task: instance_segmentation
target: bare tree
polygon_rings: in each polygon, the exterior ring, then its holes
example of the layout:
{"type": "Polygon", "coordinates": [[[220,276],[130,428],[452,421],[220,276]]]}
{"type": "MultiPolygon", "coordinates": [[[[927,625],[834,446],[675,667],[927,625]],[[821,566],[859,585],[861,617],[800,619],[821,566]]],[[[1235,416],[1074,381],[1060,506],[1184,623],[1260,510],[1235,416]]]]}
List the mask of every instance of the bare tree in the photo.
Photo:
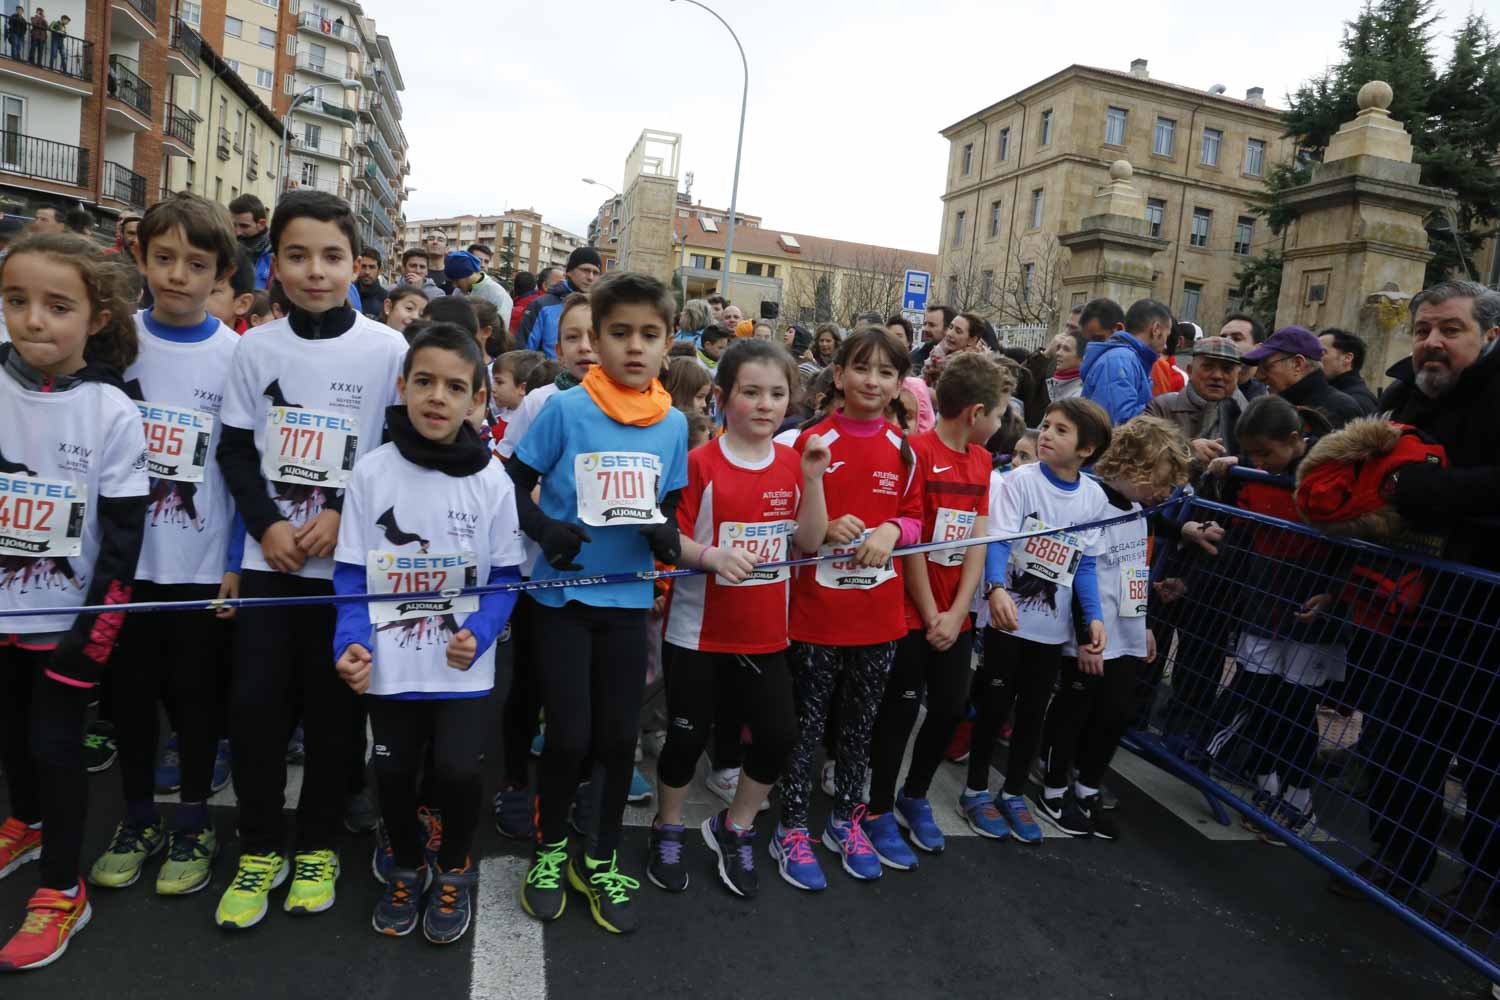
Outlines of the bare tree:
{"type": "Polygon", "coordinates": [[[903,297],[906,269],[921,266],[899,250],[861,245],[841,254],[828,244],[806,249],[799,260],[790,262],[783,282],[782,307],[784,316],[803,322],[835,321],[851,325],[860,314],[873,312],[885,317],[899,311],[903,297]]]}
{"type": "Polygon", "coordinates": [[[998,271],[976,255],[958,250],[943,256],[942,276],[945,286],[938,290],[939,300],[957,310],[975,312],[999,326],[1041,326],[1051,329],[1061,313],[1062,279],[1066,269],[1067,253],[1051,234],[1024,239],[1013,245],[998,271]]]}

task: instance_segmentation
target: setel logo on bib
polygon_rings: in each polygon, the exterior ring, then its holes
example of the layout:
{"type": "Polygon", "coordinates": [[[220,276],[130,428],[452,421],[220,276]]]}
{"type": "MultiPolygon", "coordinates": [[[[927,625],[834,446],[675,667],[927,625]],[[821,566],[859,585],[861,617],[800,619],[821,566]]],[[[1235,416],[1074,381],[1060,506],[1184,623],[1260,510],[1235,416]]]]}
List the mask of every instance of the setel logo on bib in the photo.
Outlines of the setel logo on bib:
{"type": "MultiPolygon", "coordinates": [[[[977,518],[977,512],[940,507],[935,516],[931,542],[936,543],[966,540],[971,537],[977,518]]],[[[928,552],[928,562],[947,567],[961,566],[969,550],[965,548],[952,548],[928,552]]]]}
{"type": "MultiPolygon", "coordinates": [[[[1018,549],[1013,549],[1013,561],[1017,561],[1021,572],[1062,587],[1070,587],[1083,555],[1083,542],[1076,533],[1060,532],[1053,534],[1028,537],[1018,549]]],[[[1033,515],[1023,520],[1022,531],[1026,533],[1047,530],[1048,526],[1033,515]]]]}
{"type": "Polygon", "coordinates": [[[367,592],[373,594],[433,593],[438,596],[391,601],[372,602],[368,605],[371,622],[377,625],[435,616],[469,614],[478,610],[479,600],[477,595],[442,596],[444,592],[477,585],[477,561],[471,553],[398,554],[386,551],[371,550],[367,556],[367,592]]]}
{"type": "Polygon", "coordinates": [[[350,417],[293,406],[271,406],[267,413],[261,470],[265,478],[274,482],[325,486],[339,488],[347,486],[359,449],[356,423],[350,417]]]}
{"type": "Polygon", "coordinates": [[[40,558],[74,557],[79,555],[87,505],[86,497],[76,484],[66,481],[56,481],[9,473],[0,473],[0,554],[40,558]]]}
{"type": "Polygon", "coordinates": [[[214,425],[214,417],[208,413],[171,405],[137,401],[147,442],[147,471],[149,476],[175,481],[196,483],[203,481],[214,425]]]}
{"type": "MultiPolygon", "coordinates": [[[[770,522],[724,522],[720,525],[717,547],[743,550],[759,563],[783,562],[788,558],[789,540],[796,531],[796,521],[785,520],[770,522]]],[[[753,586],[781,582],[789,579],[789,568],[783,567],[775,569],[754,569],[739,583],[732,583],[717,574],[714,581],[720,586],[753,586]]]]}
{"type": "Polygon", "coordinates": [[[573,458],[578,517],[583,523],[591,526],[662,524],[666,519],[657,506],[657,497],[662,468],[661,459],[654,455],[634,452],[596,452],[578,454],[573,458]]]}
{"type": "Polygon", "coordinates": [[[1121,575],[1118,617],[1125,618],[1144,617],[1147,612],[1150,590],[1151,576],[1149,566],[1121,566],[1121,575]]]}

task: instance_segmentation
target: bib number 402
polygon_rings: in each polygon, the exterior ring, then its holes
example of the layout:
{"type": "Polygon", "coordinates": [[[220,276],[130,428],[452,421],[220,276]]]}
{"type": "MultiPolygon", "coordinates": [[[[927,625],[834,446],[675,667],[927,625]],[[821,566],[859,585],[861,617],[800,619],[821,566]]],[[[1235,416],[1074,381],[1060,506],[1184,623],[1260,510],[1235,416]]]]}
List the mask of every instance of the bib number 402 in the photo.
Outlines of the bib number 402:
{"type": "Polygon", "coordinates": [[[28,497],[0,496],[0,530],[35,531],[48,531],[51,525],[51,519],[55,511],[55,505],[52,501],[28,497]]]}

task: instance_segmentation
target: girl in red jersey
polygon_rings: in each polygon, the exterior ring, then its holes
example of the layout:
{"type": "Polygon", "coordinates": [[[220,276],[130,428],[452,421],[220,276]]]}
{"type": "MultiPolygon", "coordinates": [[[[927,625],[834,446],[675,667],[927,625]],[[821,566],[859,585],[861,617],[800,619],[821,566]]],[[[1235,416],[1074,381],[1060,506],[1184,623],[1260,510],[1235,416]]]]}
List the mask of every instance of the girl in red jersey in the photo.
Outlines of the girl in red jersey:
{"type": "Polygon", "coordinates": [[[659,809],[651,830],[647,873],[652,882],[669,891],[685,891],[690,879],[683,861],[682,805],[715,713],[716,686],[729,685],[753,735],[732,805],[701,825],[704,839],[717,856],[719,877],[738,896],[753,897],[759,887],[753,865],[754,817],[780,772],[797,732],[791,680],[786,661],[788,569],[758,569],[756,564],[786,561],[792,549],[815,551],[828,531],[822,483],[830,452],[817,435],[810,435],[801,452],[771,441],[785,415],[797,367],[784,348],[764,339],[737,339],[720,359],[715,375],[716,410],[724,416],[724,435],[689,453],[688,482],[676,515],[683,545],[680,564],[712,573],[676,580],[667,617],[666,695],[671,723],[659,763],[659,809]]]}
{"type": "Polygon", "coordinates": [[[805,430],[796,447],[804,452],[817,440],[831,451],[824,482],[830,521],[820,554],[840,556],[797,569],[793,579],[790,624],[790,654],[798,718],[798,740],[780,782],[782,817],[770,848],[784,879],[798,888],[821,891],[827,883],[811,849],[807,826],[814,756],[824,730],[837,682],[840,691],[835,739],[835,803],[821,841],[841,856],[845,872],[858,879],[878,879],[881,866],[861,825],[865,806],[856,804],[866,776],[871,732],[893,659],[896,641],[906,634],[902,585],[889,559],[895,546],[916,542],[921,529],[921,498],[912,490],[912,454],[902,429],[883,417],[898,393],[911,361],[903,346],[883,328],[867,327],[842,342],[834,358],[834,388],[840,404],[805,430]]]}

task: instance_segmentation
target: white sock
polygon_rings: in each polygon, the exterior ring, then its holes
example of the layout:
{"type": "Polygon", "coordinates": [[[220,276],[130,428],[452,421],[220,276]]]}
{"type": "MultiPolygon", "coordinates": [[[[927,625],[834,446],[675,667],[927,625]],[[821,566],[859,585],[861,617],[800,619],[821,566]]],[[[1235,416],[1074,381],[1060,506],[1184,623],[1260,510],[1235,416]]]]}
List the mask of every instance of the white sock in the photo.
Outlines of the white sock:
{"type": "Polygon", "coordinates": [[[1075,781],[1074,786],[1075,796],[1080,800],[1086,799],[1098,794],[1100,789],[1084,785],[1080,782],[1075,781]]]}
{"type": "Polygon", "coordinates": [[[970,797],[987,794],[987,789],[975,789],[971,787],[965,787],[964,792],[964,797],[970,797]]]}
{"type": "Polygon", "coordinates": [[[1310,789],[1292,787],[1289,786],[1282,799],[1291,807],[1300,811],[1305,812],[1309,810],[1311,795],[1310,789]]]}
{"type": "Polygon", "coordinates": [[[1255,781],[1258,788],[1273,797],[1278,795],[1280,791],[1279,775],[1274,772],[1268,774],[1256,776],[1255,781]]]}
{"type": "Polygon", "coordinates": [[[36,823],[31,824],[27,824],[27,828],[31,830],[41,830],[43,825],[41,821],[37,821],[36,823]]]}
{"type": "Polygon", "coordinates": [[[1049,800],[1060,799],[1064,797],[1066,792],[1066,788],[1055,788],[1044,786],[1044,798],[1049,800]]]}
{"type": "Polygon", "coordinates": [[[62,890],[61,894],[69,898],[76,898],[79,892],[80,886],[75,884],[73,887],[67,890],[62,890]]]}

